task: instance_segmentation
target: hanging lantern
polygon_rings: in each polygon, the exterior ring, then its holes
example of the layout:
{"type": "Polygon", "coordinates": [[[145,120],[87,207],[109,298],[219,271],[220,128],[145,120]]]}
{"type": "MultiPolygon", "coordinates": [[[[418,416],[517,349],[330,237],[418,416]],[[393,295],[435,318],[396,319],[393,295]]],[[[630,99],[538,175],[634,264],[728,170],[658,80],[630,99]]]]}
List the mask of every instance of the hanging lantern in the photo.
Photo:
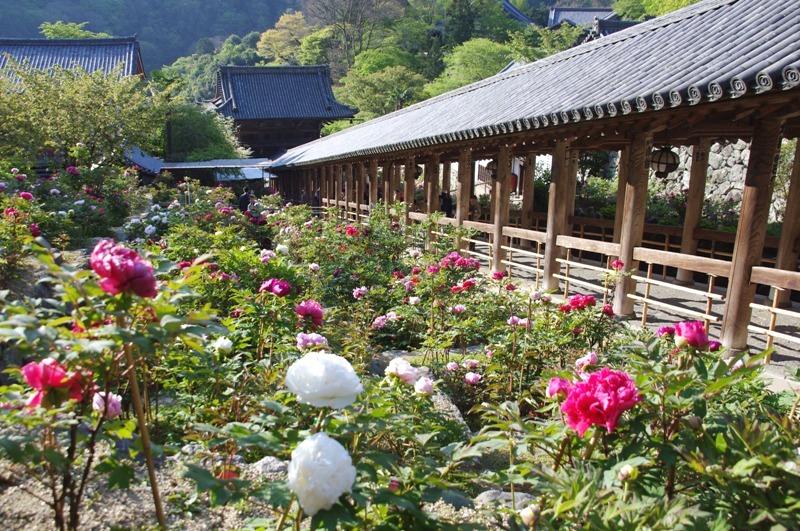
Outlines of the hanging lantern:
{"type": "Polygon", "coordinates": [[[650,166],[655,172],[656,177],[663,178],[667,177],[668,174],[677,170],[679,163],[679,156],[667,146],[663,146],[657,150],[654,150],[651,156],[650,166]]]}
{"type": "Polygon", "coordinates": [[[496,180],[498,177],[498,166],[497,161],[493,160],[487,164],[486,168],[490,173],[491,178],[496,180]]]}

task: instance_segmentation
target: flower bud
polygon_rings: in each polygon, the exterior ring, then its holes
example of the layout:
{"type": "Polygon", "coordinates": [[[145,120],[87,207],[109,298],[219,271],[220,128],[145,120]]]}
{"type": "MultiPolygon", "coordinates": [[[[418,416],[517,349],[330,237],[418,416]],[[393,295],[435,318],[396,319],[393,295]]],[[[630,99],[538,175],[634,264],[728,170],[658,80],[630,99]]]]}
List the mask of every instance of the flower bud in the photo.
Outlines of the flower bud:
{"type": "Polygon", "coordinates": [[[534,528],[537,524],[541,515],[541,511],[538,505],[532,504],[523,509],[519,514],[524,524],[530,528],[534,528]]]}
{"type": "Polygon", "coordinates": [[[631,465],[627,464],[620,468],[618,475],[618,479],[623,482],[627,481],[631,481],[635,480],[638,476],[638,469],[631,465]]]}
{"type": "Polygon", "coordinates": [[[703,424],[702,419],[698,416],[691,416],[686,419],[689,426],[692,430],[697,431],[701,429],[703,424]]]}

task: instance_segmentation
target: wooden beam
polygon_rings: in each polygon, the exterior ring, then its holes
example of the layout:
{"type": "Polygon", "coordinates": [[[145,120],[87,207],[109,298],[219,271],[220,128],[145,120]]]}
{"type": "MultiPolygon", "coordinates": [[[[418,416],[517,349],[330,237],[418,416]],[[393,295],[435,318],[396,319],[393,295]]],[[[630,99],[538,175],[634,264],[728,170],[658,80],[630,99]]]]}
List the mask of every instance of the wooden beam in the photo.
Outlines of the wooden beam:
{"type": "Polygon", "coordinates": [[[425,165],[425,171],[424,176],[425,180],[426,200],[426,212],[430,214],[439,210],[439,193],[440,165],[438,155],[433,155],[429,161],[425,165]]]}
{"type": "MultiPolygon", "coordinates": [[[[797,268],[798,253],[795,249],[795,243],[800,235],[800,141],[798,141],[795,150],[792,170],[790,178],[790,184],[782,226],[775,268],[794,272],[797,268]]],[[[778,298],[778,306],[790,306],[791,291],[785,290],[776,292],[773,296],[778,298]]]]}
{"type": "Polygon", "coordinates": [[[369,186],[369,203],[371,208],[374,208],[378,201],[378,163],[377,159],[371,159],[368,166],[369,186]]]}
{"type": "Polygon", "coordinates": [[[534,193],[535,186],[536,154],[530,154],[525,158],[524,165],[524,170],[521,177],[523,190],[522,194],[521,217],[521,228],[526,229],[532,229],[534,225],[533,222],[533,216],[535,192],[534,193]]]}
{"type": "Polygon", "coordinates": [[[409,213],[412,211],[414,202],[415,176],[416,165],[414,157],[408,157],[405,162],[404,169],[404,192],[405,214],[405,219],[406,227],[408,227],[410,223],[409,213]]]}
{"type": "Polygon", "coordinates": [[[630,160],[630,147],[626,145],[621,151],[620,149],[619,158],[618,183],[613,235],[613,243],[619,243],[621,238],[622,223],[625,201],[625,193],[627,188],[630,160]]]}
{"type": "MultiPolygon", "coordinates": [[[[706,138],[692,147],[692,160],[690,170],[689,190],[686,203],[680,253],[688,255],[695,255],[698,245],[698,240],[695,236],[695,232],[700,226],[705,194],[705,189],[708,167],[709,152],[711,143],[710,138],[706,138]]],[[[676,276],[676,283],[686,286],[693,285],[693,272],[686,269],[679,269],[676,276]]]]}
{"type": "Polygon", "coordinates": [[[760,264],[766,232],[766,227],[774,180],[776,161],[781,135],[782,120],[778,118],[767,118],[756,121],[744,189],[740,217],[735,240],[731,268],[731,275],[728,287],[728,297],[723,316],[721,342],[727,349],[740,350],[747,347],[748,327],[752,312],[750,305],[754,299],[756,285],[749,282],[752,268],[760,264]]]}
{"type": "Polygon", "coordinates": [[[509,218],[511,162],[510,150],[508,146],[501,146],[497,157],[498,173],[494,188],[494,203],[492,251],[492,272],[504,271],[505,267],[503,263],[506,259],[506,244],[504,240],[503,231],[504,226],[508,224],[509,218]]]}
{"type": "Polygon", "coordinates": [[[559,287],[559,280],[554,276],[560,272],[560,265],[557,260],[561,257],[561,252],[557,245],[558,236],[564,235],[564,225],[566,221],[568,188],[569,184],[567,175],[571,155],[568,141],[557,141],[552,157],[551,176],[549,195],[548,218],[546,232],[546,239],[543,280],[543,286],[545,291],[556,291],[559,287]]]}
{"type": "MultiPolygon", "coordinates": [[[[652,150],[652,133],[648,131],[634,135],[629,150],[629,164],[620,237],[620,251],[619,258],[625,265],[625,269],[636,272],[638,268],[638,262],[634,260],[633,255],[634,248],[641,245],[643,234],[646,209],[647,193],[647,186],[649,171],[649,161],[652,150]]],[[[628,317],[634,315],[633,306],[634,301],[627,296],[635,292],[635,281],[629,276],[620,281],[615,290],[614,307],[614,314],[623,317],[628,317]]]]}

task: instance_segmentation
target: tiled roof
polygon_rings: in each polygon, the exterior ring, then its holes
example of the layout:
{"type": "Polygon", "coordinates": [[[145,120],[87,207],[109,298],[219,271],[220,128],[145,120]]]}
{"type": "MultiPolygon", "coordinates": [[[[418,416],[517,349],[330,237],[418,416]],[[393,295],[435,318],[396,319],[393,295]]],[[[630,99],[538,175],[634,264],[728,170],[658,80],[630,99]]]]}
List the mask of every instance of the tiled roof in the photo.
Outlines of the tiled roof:
{"type": "Polygon", "coordinates": [[[532,20],[525,15],[515,6],[508,0],[501,0],[502,8],[504,12],[512,18],[516,20],[527,24],[531,24],[532,20]]]}
{"type": "Polygon", "coordinates": [[[794,3],[783,0],[706,0],[675,12],[461,88],[292,149],[275,161],[273,167],[303,165],[359,156],[368,156],[549,127],[553,125],[591,120],[596,121],[621,114],[640,113],[797,87],[800,83],[800,40],[796,37],[800,22],[800,11],[794,3]]]}
{"type": "Polygon", "coordinates": [[[610,8],[557,7],[551,7],[548,22],[548,27],[556,26],[562,23],[567,22],[580,27],[587,26],[591,26],[595,18],[601,19],[616,18],[614,11],[610,8]]]}
{"type": "Polygon", "coordinates": [[[237,120],[290,119],[308,119],[333,120],[352,117],[358,111],[336,101],[332,92],[328,66],[247,67],[222,67],[217,74],[217,90],[214,103],[219,113],[237,120]]]}
{"type": "Polygon", "coordinates": [[[588,35],[589,38],[595,38],[604,37],[636,25],[640,23],[637,21],[617,20],[605,19],[597,19],[593,21],[591,29],[588,35]]]}
{"type": "Polygon", "coordinates": [[[123,38],[86,39],[20,39],[0,38],[0,68],[5,68],[8,62],[8,55],[18,62],[27,64],[36,69],[45,70],[57,65],[66,68],[77,66],[88,72],[103,71],[110,72],[121,63],[124,65],[123,76],[144,74],[139,45],[135,37],[125,37],[123,38]]]}

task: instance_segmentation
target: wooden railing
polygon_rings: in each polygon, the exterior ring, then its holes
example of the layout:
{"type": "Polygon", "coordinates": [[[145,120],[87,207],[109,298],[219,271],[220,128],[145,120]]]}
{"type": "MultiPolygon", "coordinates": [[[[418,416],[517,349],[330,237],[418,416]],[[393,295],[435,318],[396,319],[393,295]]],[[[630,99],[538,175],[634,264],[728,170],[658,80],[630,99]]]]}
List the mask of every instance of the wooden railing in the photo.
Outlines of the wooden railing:
{"type": "MultiPolygon", "coordinates": [[[[780,339],[795,344],[800,344],[800,337],[782,332],[776,331],[778,315],[789,318],[794,324],[793,329],[797,330],[797,323],[800,323],[800,313],[792,310],[778,307],[780,299],[779,292],[785,290],[800,290],[800,272],[795,272],[762,267],[753,267],[751,274],[751,283],[769,286],[774,289],[772,306],[768,306],[751,302],[750,307],[757,311],[769,313],[769,323],[766,328],[751,324],[747,327],[750,332],[767,336],[767,348],[771,347],[775,339],[780,339]]],[[[768,356],[766,362],[770,361],[768,356]]]]}
{"type": "Polygon", "coordinates": [[[503,228],[502,234],[507,244],[500,247],[506,251],[506,259],[501,262],[505,266],[510,277],[513,273],[514,268],[532,273],[534,278],[534,289],[539,290],[544,271],[542,262],[544,258],[544,246],[546,239],[546,233],[507,226],[503,228]]]}
{"type": "Polygon", "coordinates": [[[582,278],[578,278],[571,274],[574,269],[597,273],[598,278],[605,280],[606,275],[613,272],[610,266],[610,261],[619,254],[619,244],[601,241],[584,239],[566,236],[559,236],[556,241],[557,245],[566,249],[566,258],[557,258],[556,261],[561,265],[560,269],[565,272],[552,275],[556,278],[564,282],[564,298],[569,297],[570,285],[576,285],[603,294],[603,304],[607,304],[610,294],[611,287],[603,281],[597,282],[592,282],[582,278]],[[574,260],[573,253],[577,252],[580,256],[584,251],[598,254],[603,258],[598,262],[606,266],[598,266],[574,260]]]}
{"type": "Polygon", "coordinates": [[[730,263],[726,261],[638,247],[633,252],[634,259],[647,264],[647,275],[643,277],[633,273],[632,278],[638,282],[644,284],[644,295],[629,294],[628,297],[639,303],[643,304],[642,317],[642,326],[646,326],[648,307],[652,305],[684,316],[703,320],[706,330],[711,322],[720,322],[720,316],[712,312],[712,306],[714,302],[720,302],[724,300],[724,296],[715,292],[715,281],[717,277],[728,277],[730,273],[730,263]],[[665,270],[669,267],[707,274],[707,290],[701,290],[664,281],[653,278],[653,265],[659,265],[665,270]],[[651,297],[651,289],[654,285],[677,293],[681,296],[691,295],[705,300],[705,308],[702,313],[678,304],[671,304],[651,297]]]}

